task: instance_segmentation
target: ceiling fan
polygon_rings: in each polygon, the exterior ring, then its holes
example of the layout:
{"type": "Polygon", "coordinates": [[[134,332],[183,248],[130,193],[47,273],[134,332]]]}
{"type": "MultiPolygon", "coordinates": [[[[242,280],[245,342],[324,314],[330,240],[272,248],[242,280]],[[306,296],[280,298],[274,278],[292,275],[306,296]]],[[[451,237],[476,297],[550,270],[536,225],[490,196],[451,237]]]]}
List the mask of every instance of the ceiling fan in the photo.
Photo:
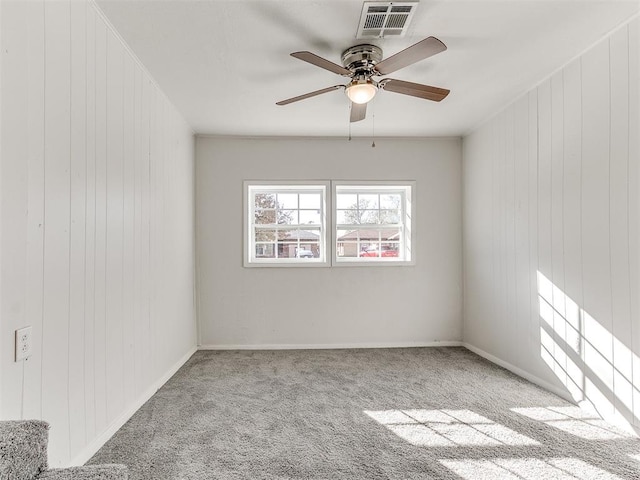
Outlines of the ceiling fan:
{"type": "Polygon", "coordinates": [[[342,66],[325,59],[307,51],[293,52],[291,56],[337,74],[352,78],[347,85],[336,85],[277,102],[276,105],[285,105],[343,88],[351,102],[350,122],[362,121],[366,116],[367,103],[374,97],[379,89],[439,102],[449,94],[449,90],[436,87],[388,78],[377,81],[372,77],[385,75],[442,52],[448,48],[436,37],[429,37],[383,60],[382,55],[382,49],[374,45],[368,44],[356,45],[345,50],[342,55],[342,66]]]}

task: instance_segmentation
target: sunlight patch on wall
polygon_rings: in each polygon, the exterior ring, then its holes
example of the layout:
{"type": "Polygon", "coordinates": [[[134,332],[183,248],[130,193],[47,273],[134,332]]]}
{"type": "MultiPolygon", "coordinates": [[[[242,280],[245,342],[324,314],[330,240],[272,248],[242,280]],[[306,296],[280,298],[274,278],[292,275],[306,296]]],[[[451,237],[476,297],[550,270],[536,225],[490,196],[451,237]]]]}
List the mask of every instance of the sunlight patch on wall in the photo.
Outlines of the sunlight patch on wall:
{"type": "Polygon", "coordinates": [[[588,478],[602,480],[620,480],[620,477],[593,466],[581,460],[570,458],[550,458],[546,459],[528,458],[502,458],[493,460],[439,460],[444,465],[465,480],[476,480],[480,477],[484,480],[576,480],[576,478],[588,478]]]}
{"type": "Polygon", "coordinates": [[[548,425],[578,437],[590,440],[611,440],[627,438],[632,438],[635,436],[629,432],[618,429],[601,419],[595,412],[591,413],[577,406],[570,406],[568,407],[553,407],[513,408],[511,410],[527,417],[544,423],[548,425]]]}
{"type": "Polygon", "coordinates": [[[588,400],[600,414],[611,420],[615,419],[628,425],[639,420],[638,404],[634,407],[634,396],[637,403],[640,395],[637,385],[633,383],[633,364],[640,364],[640,360],[623,341],[617,338],[598,321],[538,270],[537,277],[540,321],[540,353],[543,360],[567,389],[576,401],[588,400]]]}
{"type": "Polygon", "coordinates": [[[415,446],[439,447],[446,446],[469,446],[536,445],[540,443],[508,428],[469,410],[386,410],[384,411],[365,411],[364,413],[386,427],[398,436],[415,446]]]}

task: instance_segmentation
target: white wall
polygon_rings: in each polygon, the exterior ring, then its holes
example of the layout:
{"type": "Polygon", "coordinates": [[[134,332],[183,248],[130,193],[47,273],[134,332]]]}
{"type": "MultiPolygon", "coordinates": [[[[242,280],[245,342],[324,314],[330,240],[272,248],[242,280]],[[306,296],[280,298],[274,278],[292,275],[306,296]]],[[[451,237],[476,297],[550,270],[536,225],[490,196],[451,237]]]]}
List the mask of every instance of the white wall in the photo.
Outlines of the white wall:
{"type": "Polygon", "coordinates": [[[460,341],[462,324],[461,221],[461,141],[457,139],[377,139],[377,148],[371,148],[371,140],[323,139],[263,139],[198,137],[196,144],[198,287],[200,341],[203,346],[225,347],[360,346],[422,345],[437,341],[460,341]],[[242,202],[243,180],[297,180],[325,180],[417,180],[417,240],[416,265],[399,267],[248,268],[242,267],[242,202]]]}
{"type": "Polygon", "coordinates": [[[91,2],[65,1],[2,1],[2,71],[1,192],[1,345],[0,370],[2,377],[0,419],[41,418],[50,422],[50,460],[53,466],[84,461],[195,348],[194,273],[193,135],[190,129],[91,2]],[[33,326],[33,355],[25,362],[13,363],[13,330],[28,325],[33,326]]]}
{"type": "Polygon", "coordinates": [[[606,418],[621,417],[640,427],[640,288],[639,199],[640,174],[638,70],[639,48],[639,23],[637,19],[612,34],[519,99],[464,139],[464,192],[465,342],[580,400],[590,400],[606,418]]]}

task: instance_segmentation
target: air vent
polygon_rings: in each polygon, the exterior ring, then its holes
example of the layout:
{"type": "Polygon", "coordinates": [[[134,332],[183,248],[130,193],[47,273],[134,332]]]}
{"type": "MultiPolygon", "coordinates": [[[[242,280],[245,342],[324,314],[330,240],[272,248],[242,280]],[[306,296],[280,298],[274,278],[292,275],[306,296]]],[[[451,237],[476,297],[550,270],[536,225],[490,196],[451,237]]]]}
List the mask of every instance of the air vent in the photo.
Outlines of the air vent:
{"type": "Polygon", "coordinates": [[[381,38],[387,36],[404,36],[417,7],[418,1],[410,2],[364,2],[356,38],[362,39],[381,38]]]}

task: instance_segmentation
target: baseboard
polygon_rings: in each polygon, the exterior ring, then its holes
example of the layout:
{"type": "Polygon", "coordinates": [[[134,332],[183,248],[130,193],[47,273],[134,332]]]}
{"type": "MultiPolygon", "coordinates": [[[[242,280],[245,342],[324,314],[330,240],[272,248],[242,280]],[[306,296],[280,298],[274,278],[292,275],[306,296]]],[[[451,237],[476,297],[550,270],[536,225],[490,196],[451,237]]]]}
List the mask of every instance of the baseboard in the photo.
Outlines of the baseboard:
{"type": "Polygon", "coordinates": [[[486,352],[479,348],[467,343],[462,343],[462,346],[482,357],[539,386],[549,391],[570,402],[575,404],[577,402],[571,397],[570,393],[542,379],[493,355],[486,352]]]}
{"type": "Polygon", "coordinates": [[[83,465],[113,436],[139,409],[145,403],[178,371],[197,350],[197,347],[193,347],[183,356],[161,377],[137,399],[135,403],[126,410],[115,420],[97,437],[78,454],[72,460],[69,466],[79,466],[83,465]]]}
{"type": "Polygon", "coordinates": [[[199,350],[295,350],[328,349],[358,349],[381,348],[403,348],[426,347],[452,347],[463,346],[462,341],[450,340],[445,341],[417,342],[408,342],[352,343],[312,344],[205,344],[198,347],[199,350]]]}

